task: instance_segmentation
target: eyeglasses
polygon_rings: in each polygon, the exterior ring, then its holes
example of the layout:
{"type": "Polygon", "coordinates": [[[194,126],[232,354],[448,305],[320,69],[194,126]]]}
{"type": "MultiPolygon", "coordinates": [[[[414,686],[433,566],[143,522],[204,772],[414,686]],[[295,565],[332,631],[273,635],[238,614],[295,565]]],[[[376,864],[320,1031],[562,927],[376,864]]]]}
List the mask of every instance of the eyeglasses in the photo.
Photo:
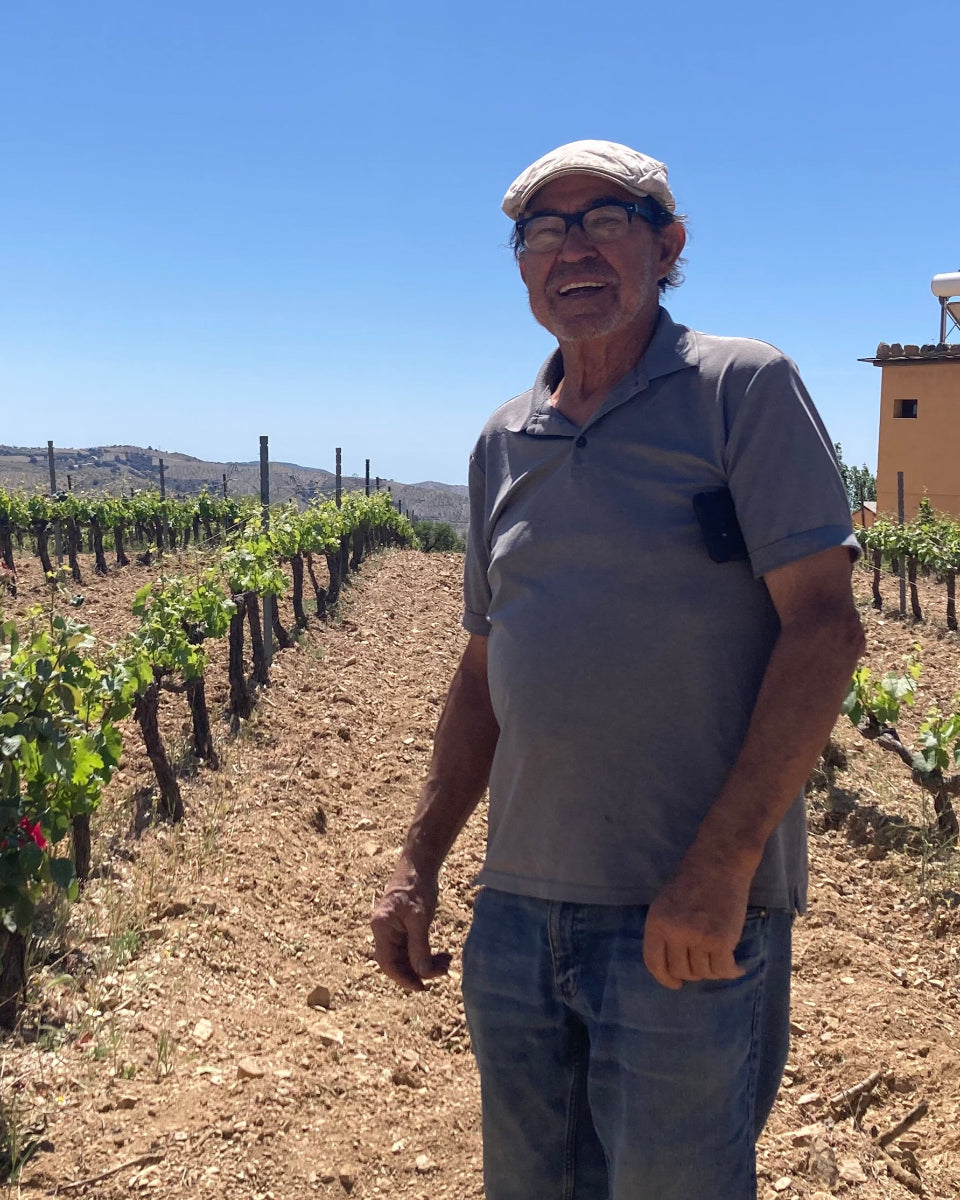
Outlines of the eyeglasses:
{"type": "Polygon", "coordinates": [[[596,245],[617,240],[627,232],[633,216],[638,216],[652,224],[657,224],[657,215],[647,204],[607,200],[602,200],[583,211],[567,214],[549,212],[519,219],[516,223],[516,237],[521,249],[535,253],[555,252],[562,246],[571,227],[578,224],[588,241],[596,245]]]}

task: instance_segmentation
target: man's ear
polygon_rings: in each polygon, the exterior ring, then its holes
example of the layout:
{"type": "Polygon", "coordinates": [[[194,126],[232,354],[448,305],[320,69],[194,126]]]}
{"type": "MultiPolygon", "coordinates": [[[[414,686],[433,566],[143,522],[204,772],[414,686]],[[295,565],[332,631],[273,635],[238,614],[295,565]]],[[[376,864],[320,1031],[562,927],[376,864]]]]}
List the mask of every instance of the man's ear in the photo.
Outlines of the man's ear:
{"type": "Polygon", "coordinates": [[[525,255],[523,251],[521,251],[517,259],[518,266],[522,281],[523,281],[526,286],[525,261],[525,255]]]}
{"type": "Polygon", "coordinates": [[[671,270],[684,249],[686,238],[686,232],[683,223],[676,221],[660,228],[661,262],[661,278],[665,277],[671,270]]]}

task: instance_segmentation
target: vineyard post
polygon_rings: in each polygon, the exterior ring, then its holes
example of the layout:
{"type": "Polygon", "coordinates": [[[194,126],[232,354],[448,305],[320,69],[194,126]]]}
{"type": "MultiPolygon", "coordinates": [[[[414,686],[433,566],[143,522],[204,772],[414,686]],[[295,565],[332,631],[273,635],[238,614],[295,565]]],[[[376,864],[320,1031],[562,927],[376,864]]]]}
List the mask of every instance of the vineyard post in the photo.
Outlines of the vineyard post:
{"type": "Polygon", "coordinates": [[[67,476],[67,486],[68,492],[73,492],[73,486],[72,475],[68,473],[67,476]]]}
{"type": "MultiPolygon", "coordinates": [[[[160,494],[161,503],[166,500],[165,476],[165,466],[163,458],[158,458],[159,468],[160,494]]],[[[165,511],[164,512],[161,521],[163,533],[163,540],[165,545],[169,545],[170,541],[168,523],[165,511]]]]}
{"type": "Polygon", "coordinates": [[[337,447],[335,451],[336,460],[335,463],[335,500],[337,508],[341,508],[342,498],[342,485],[341,462],[341,448],[337,447]]]}
{"type": "MultiPolygon", "coordinates": [[[[906,554],[900,554],[898,563],[899,569],[899,605],[901,618],[905,619],[906,615],[906,554]]],[[[904,507],[904,476],[902,471],[898,471],[897,476],[898,500],[898,524],[903,527],[905,514],[904,507]]]]}
{"type": "Polygon", "coordinates": [[[224,499],[226,499],[228,493],[227,476],[226,472],[222,472],[222,494],[224,499]]]}
{"type": "Polygon", "coordinates": [[[376,491],[379,492],[381,489],[381,482],[380,477],[376,477],[375,484],[376,491]]]}
{"type": "MultiPolygon", "coordinates": [[[[53,440],[48,440],[47,444],[51,499],[56,497],[56,476],[53,440]]],[[[62,566],[62,546],[61,523],[57,519],[54,523],[55,549],[58,566],[62,566]]]]}
{"type": "MultiPolygon", "coordinates": [[[[262,434],[259,439],[260,447],[260,488],[261,510],[261,527],[265,533],[269,528],[270,522],[269,511],[270,497],[268,436],[262,434]]],[[[273,649],[273,607],[276,599],[271,595],[263,595],[263,629],[264,653],[267,669],[272,665],[273,649]]]]}
{"type": "Polygon", "coordinates": [[[369,458],[365,460],[365,495],[370,496],[370,462],[369,458]]]}

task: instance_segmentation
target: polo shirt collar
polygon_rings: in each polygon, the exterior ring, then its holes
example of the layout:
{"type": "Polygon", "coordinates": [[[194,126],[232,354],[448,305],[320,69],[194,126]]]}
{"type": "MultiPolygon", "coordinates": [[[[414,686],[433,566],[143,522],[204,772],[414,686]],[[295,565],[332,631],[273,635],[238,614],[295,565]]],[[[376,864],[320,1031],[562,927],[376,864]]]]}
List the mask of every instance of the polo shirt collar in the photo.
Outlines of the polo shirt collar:
{"type": "MultiPolygon", "coordinates": [[[[593,424],[604,415],[646,389],[652,380],[699,364],[699,353],[694,333],[687,327],[674,322],[667,311],[661,307],[656,328],[650,343],[638,363],[615,384],[601,406],[583,428],[593,424]]],[[[562,377],[562,359],[558,348],[553,352],[540,369],[530,395],[530,407],[505,426],[511,432],[558,436],[574,436],[581,429],[550,405],[550,397],[562,377]]]]}

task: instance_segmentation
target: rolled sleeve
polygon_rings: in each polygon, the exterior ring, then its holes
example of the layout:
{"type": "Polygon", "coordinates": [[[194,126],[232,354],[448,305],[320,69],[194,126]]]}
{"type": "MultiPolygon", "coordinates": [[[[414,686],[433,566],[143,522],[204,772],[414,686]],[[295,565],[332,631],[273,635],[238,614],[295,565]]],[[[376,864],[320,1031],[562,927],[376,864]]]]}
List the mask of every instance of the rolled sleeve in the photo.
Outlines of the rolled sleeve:
{"type": "Polygon", "coordinates": [[[844,526],[837,525],[808,530],[760,548],[750,554],[751,563],[755,576],[759,578],[773,570],[808,556],[843,545],[849,549],[852,562],[860,557],[860,547],[854,534],[846,530],[844,526]]]}
{"type": "Polygon", "coordinates": [[[855,559],[860,551],[853,533],[848,499],[830,439],[793,363],[781,354],[758,368],[728,418],[726,465],[729,485],[755,577],[759,577],[789,563],[837,546],[847,546],[855,559]]]}

